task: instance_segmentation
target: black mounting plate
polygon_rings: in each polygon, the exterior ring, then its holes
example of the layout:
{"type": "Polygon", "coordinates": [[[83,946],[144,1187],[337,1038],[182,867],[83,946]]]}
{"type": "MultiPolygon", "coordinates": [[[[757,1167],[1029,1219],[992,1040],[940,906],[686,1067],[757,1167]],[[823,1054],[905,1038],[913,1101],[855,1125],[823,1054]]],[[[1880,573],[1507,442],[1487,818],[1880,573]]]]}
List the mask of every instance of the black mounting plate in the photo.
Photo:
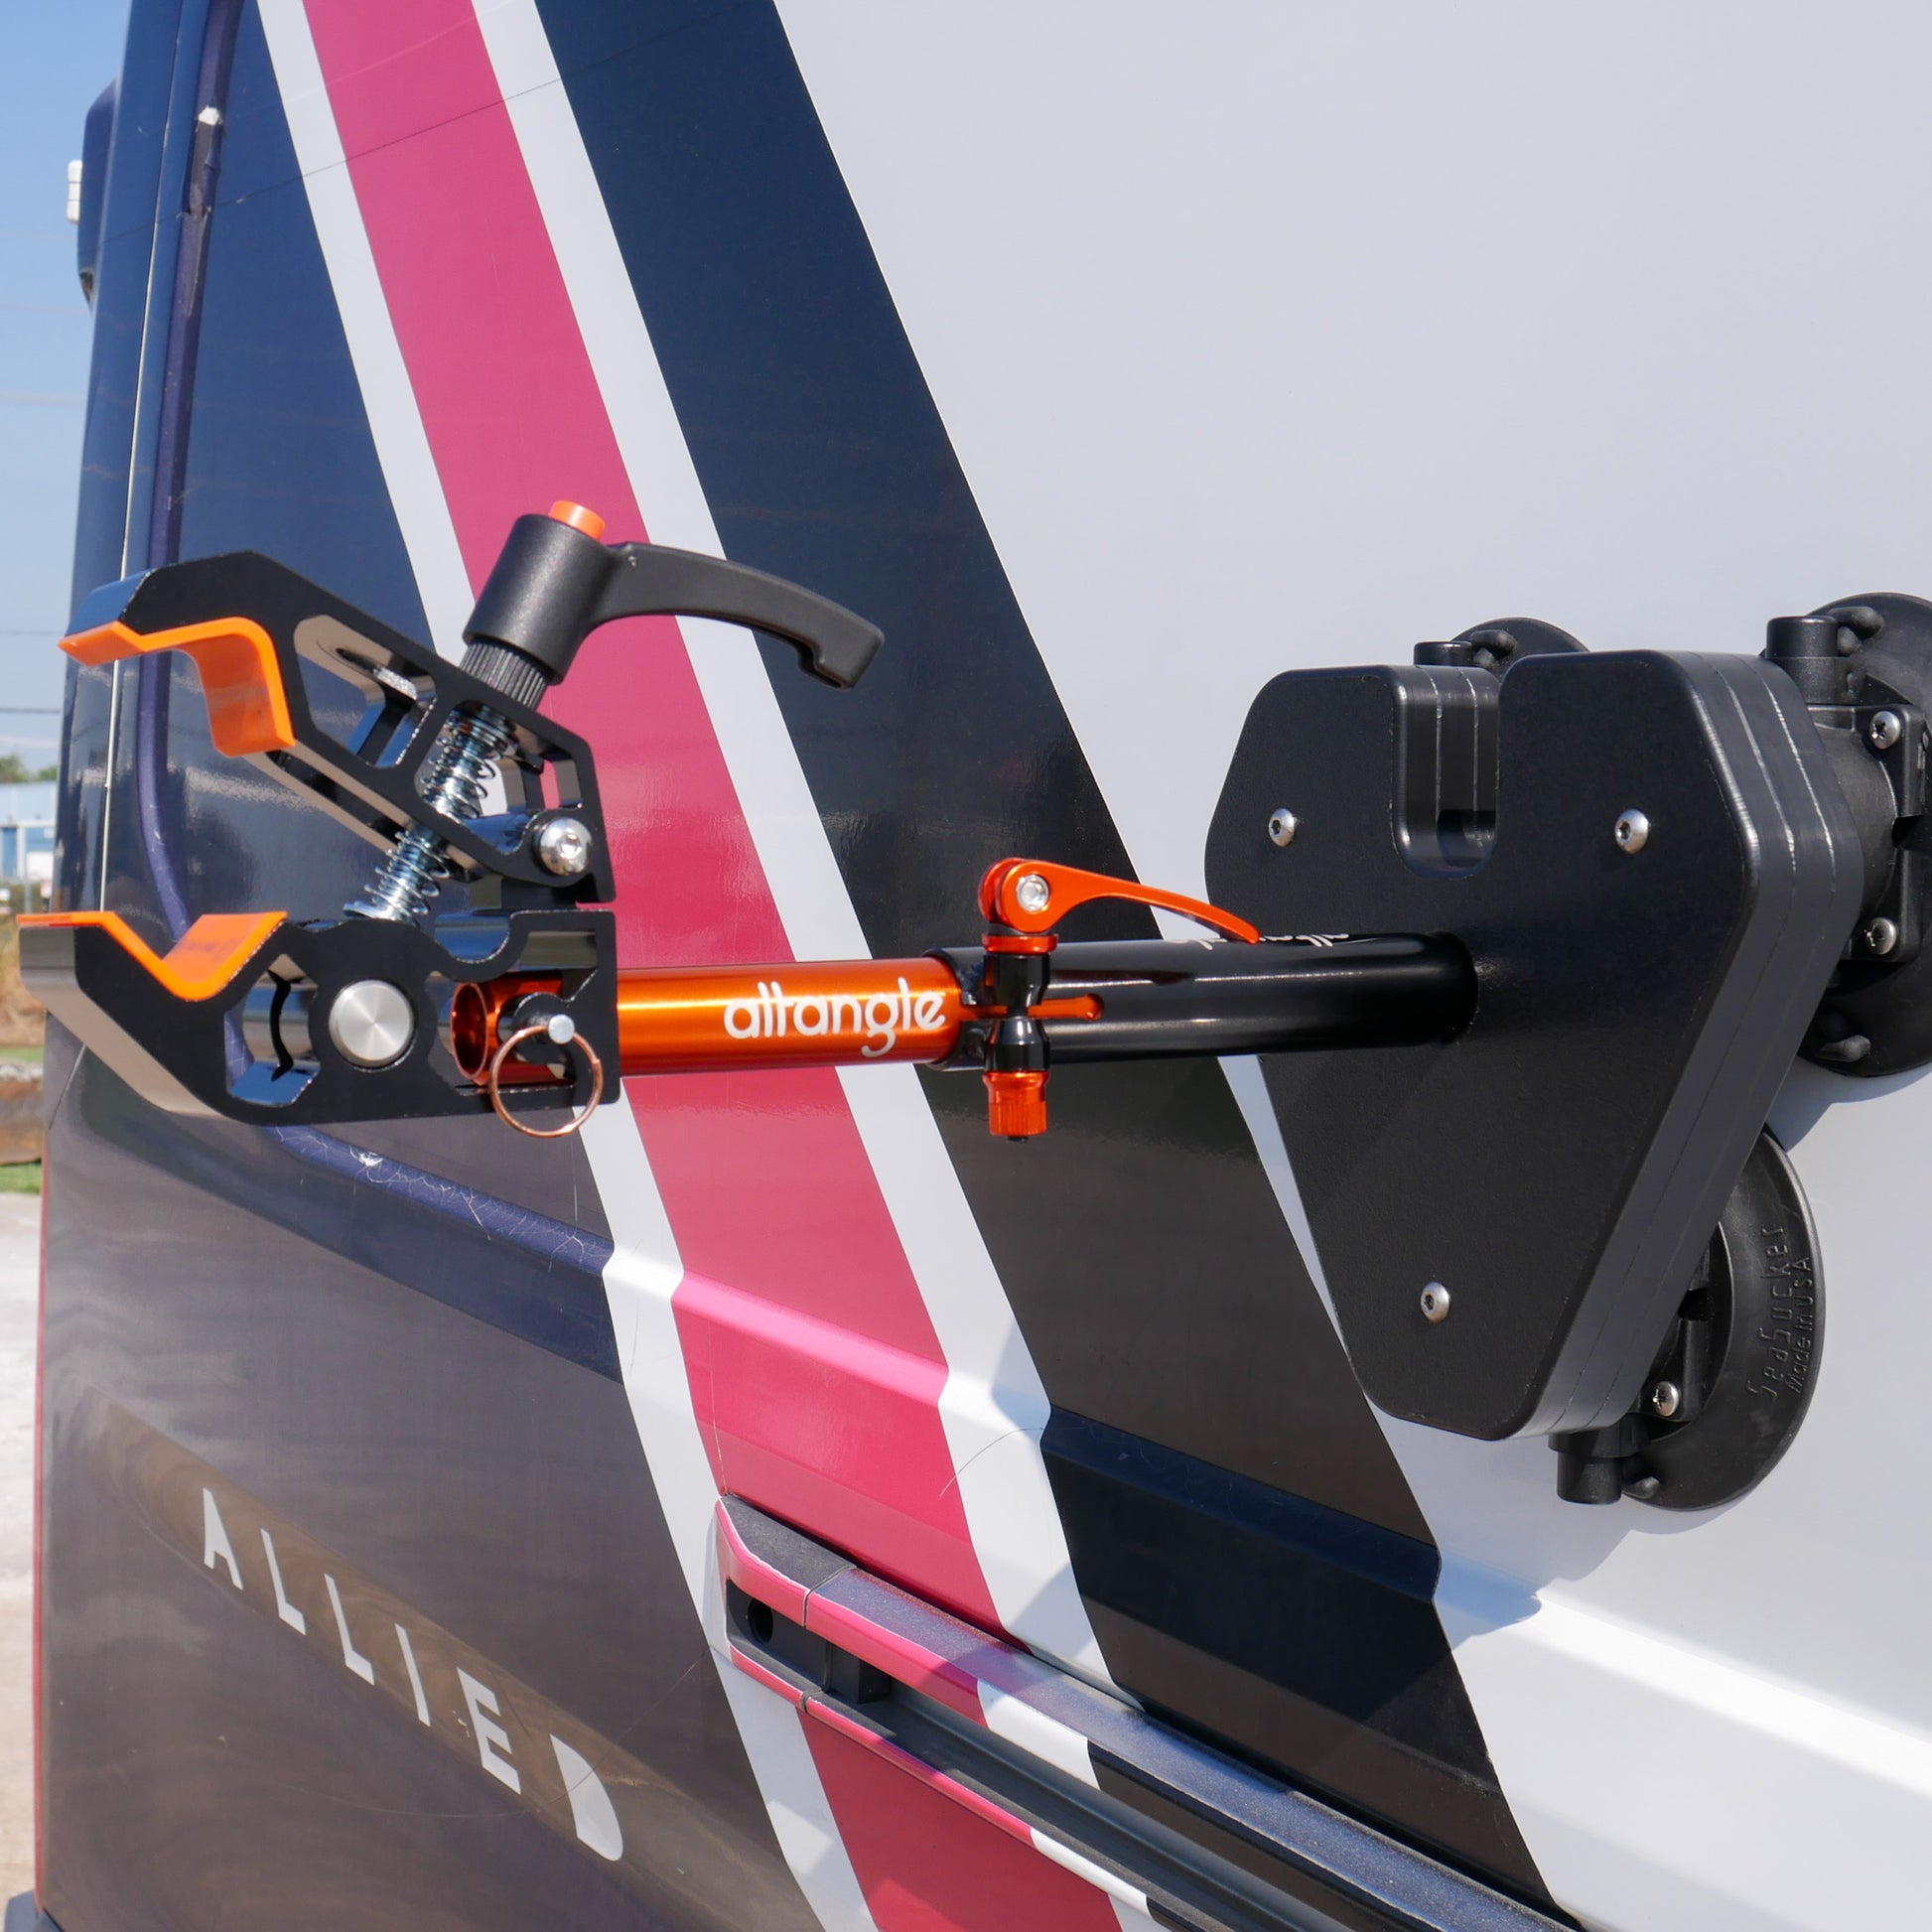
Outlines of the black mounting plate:
{"type": "Polygon", "coordinates": [[[1470,950],[1479,979],[1476,1017],[1449,1043],[1266,1056],[1262,1063],[1349,1354],[1369,1396],[1387,1412],[1477,1438],[1603,1426],[1628,1411],[1774,1097],[1859,910],[1862,864],[1857,832],[1794,685],[1775,668],[1742,655],[1526,654],[1499,678],[1482,669],[1374,667],[1290,673],[1269,683],[1252,706],[1209,833],[1209,896],[1269,931],[1451,932],[1470,950]],[[1620,847],[1614,828],[1632,810],[1649,821],[1639,849],[1620,847]],[[1269,838],[1270,815],[1286,806],[1299,827],[1285,849],[1269,838]],[[1426,1318],[1423,1290],[1448,1288],[1448,1315],[1426,1318]]]}

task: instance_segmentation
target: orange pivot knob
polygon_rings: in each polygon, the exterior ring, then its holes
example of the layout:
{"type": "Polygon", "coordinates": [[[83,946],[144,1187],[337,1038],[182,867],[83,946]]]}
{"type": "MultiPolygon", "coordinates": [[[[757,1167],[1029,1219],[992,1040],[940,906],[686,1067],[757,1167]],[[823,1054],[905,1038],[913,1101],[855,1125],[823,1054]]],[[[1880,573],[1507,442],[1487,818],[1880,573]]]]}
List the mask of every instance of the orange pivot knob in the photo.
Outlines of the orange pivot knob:
{"type": "Polygon", "coordinates": [[[601,540],[606,526],[606,519],[584,505],[565,499],[560,499],[553,503],[548,513],[550,517],[567,525],[596,540],[601,540]]]}
{"type": "Polygon", "coordinates": [[[1005,1071],[988,1068],[983,1077],[988,1097],[988,1126],[993,1136],[1016,1140],[1030,1139],[1045,1132],[1047,1125],[1045,1090],[1048,1074],[1044,1071],[1005,1071]]]}

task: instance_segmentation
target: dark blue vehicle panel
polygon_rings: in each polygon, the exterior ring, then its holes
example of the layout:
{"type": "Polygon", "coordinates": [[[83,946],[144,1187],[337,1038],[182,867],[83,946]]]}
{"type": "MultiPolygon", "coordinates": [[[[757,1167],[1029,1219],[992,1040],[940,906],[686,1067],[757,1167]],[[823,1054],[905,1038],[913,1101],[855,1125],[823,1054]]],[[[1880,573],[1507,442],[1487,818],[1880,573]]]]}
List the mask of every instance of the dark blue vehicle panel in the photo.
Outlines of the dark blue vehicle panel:
{"type": "MultiPolygon", "coordinates": [[[[263,1133],[158,1115],[56,1031],[51,1041],[42,1526],[42,1903],[67,1932],[151,1925],[806,1925],[666,1533],[621,1377],[602,1276],[610,1245],[580,1148],[511,1143],[492,1125],[263,1133]],[[616,1793],[625,1846],[617,1859],[581,1841],[538,1716],[547,1711],[616,1793]],[[523,1793],[483,1774],[474,1707],[438,1697],[431,1659],[441,1629],[496,1700],[523,1793]],[[235,1559],[205,1563],[202,1524],[170,1519],[165,1491],[205,1470],[235,1559]],[[287,1552],[304,1536],[332,1555],[348,1636],[316,1570],[302,1582],[287,1552]],[[433,1721],[418,1719],[393,1625],[413,1626],[433,1721]],[[282,1528],[280,1580],[266,1571],[252,1509],[282,1528]],[[276,1608],[284,1585],[304,1634],[276,1608]]],[[[151,465],[129,478],[139,392],[164,384],[168,314],[144,315],[151,247],[173,248],[178,224],[154,218],[164,152],[191,118],[203,15],[136,5],[106,203],[77,583],[164,561],[154,528],[178,555],[257,547],[333,583],[411,631],[423,623],[300,181],[255,8],[238,9],[219,183],[200,287],[199,349],[176,411],[185,440],[174,516],[147,517],[151,465]]],[[[189,912],[298,898],[304,912],[332,908],[365,871],[368,849],[211,752],[196,677],[180,665],[73,675],[60,871],[68,903],[106,898],[163,946],[189,912]],[[143,712],[168,759],[147,813],[133,807],[143,712]]]]}

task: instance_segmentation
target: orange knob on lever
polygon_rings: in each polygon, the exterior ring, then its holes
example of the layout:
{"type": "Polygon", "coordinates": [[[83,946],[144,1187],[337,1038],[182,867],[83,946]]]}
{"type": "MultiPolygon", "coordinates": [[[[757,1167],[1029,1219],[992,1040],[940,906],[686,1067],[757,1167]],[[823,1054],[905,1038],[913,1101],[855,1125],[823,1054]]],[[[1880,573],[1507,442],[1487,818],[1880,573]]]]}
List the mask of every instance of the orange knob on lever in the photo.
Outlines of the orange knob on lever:
{"type": "Polygon", "coordinates": [[[1050,928],[1077,906],[1101,899],[1124,900],[1175,912],[1242,942],[1255,943],[1261,935],[1251,923],[1201,900],[1072,867],[1018,858],[1001,861],[986,873],[980,887],[980,909],[996,927],[984,936],[983,1003],[997,1014],[988,1033],[983,1076],[988,1096],[989,1129],[997,1138],[1030,1139],[1046,1131],[1047,1048],[1036,1017],[1052,981],[1049,957],[1058,942],[1050,928]]]}

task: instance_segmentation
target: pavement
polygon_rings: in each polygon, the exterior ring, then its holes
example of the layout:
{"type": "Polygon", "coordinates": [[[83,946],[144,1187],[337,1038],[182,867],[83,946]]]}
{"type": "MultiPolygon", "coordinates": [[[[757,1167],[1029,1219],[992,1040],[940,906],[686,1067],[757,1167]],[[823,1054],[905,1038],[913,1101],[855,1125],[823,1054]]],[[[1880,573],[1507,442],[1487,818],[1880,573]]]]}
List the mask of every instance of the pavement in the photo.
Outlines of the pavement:
{"type": "Polygon", "coordinates": [[[39,1195],[0,1194],[0,1900],[32,1889],[34,1847],[32,1657],[33,1591],[33,1488],[41,1204],[39,1195]]]}

